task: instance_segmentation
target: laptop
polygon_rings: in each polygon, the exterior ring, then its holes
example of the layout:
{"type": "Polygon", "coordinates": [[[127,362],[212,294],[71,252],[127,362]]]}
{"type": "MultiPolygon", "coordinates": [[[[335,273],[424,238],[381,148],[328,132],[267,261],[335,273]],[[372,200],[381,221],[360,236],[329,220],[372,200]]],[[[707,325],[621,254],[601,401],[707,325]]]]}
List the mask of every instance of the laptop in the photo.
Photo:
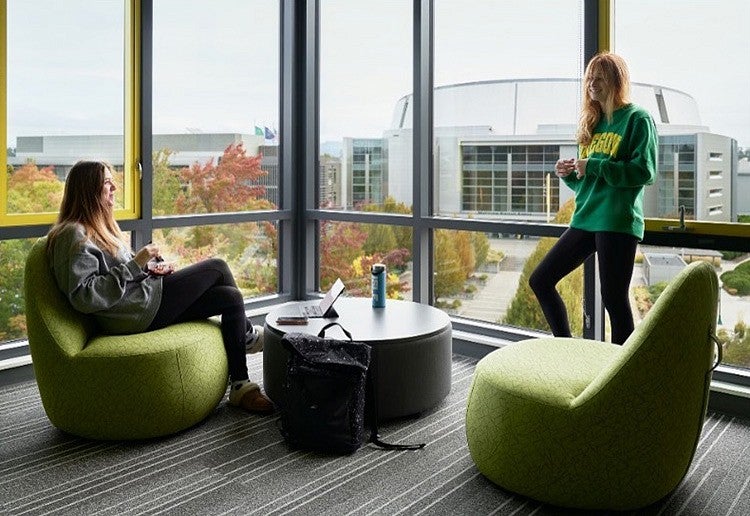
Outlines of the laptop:
{"type": "Polygon", "coordinates": [[[301,316],[311,318],[334,317],[338,317],[338,315],[333,308],[333,304],[343,292],[345,290],[345,286],[341,279],[337,277],[337,279],[331,288],[325,295],[318,305],[302,305],[299,307],[301,316]]]}

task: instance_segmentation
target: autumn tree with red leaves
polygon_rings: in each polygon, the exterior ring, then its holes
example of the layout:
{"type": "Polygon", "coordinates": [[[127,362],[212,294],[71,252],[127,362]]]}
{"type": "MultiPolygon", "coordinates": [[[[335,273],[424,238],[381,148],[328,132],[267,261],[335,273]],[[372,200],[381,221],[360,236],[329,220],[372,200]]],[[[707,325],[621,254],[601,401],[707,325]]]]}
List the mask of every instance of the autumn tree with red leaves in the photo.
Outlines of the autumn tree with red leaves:
{"type": "Polygon", "coordinates": [[[180,171],[180,177],[186,186],[186,191],[179,194],[175,202],[178,213],[210,213],[259,210],[272,208],[271,203],[261,197],[267,192],[264,186],[257,184],[259,179],[268,174],[261,167],[262,155],[248,156],[242,142],[227,146],[218,164],[214,164],[213,158],[204,164],[196,163],[180,171]]]}

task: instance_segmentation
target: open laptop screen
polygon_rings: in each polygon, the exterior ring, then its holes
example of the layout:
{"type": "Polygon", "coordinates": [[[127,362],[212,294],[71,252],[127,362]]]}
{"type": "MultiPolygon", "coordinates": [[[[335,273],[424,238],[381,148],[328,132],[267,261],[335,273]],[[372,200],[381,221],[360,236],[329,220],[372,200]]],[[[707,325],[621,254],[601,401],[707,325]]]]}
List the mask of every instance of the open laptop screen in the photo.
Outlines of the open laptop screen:
{"type": "Polygon", "coordinates": [[[334,303],[338,297],[342,294],[345,289],[345,285],[340,278],[338,278],[333,285],[326,294],[319,305],[321,310],[322,314],[326,314],[326,313],[334,303]]]}

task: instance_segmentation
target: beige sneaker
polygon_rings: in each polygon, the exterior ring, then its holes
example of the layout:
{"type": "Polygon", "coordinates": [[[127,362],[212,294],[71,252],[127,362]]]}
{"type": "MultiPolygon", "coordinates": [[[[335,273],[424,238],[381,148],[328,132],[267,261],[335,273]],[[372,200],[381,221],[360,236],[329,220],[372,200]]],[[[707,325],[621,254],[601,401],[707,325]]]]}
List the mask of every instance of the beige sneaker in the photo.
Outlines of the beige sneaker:
{"type": "Polygon", "coordinates": [[[246,336],[246,341],[245,346],[246,350],[246,354],[250,354],[257,353],[263,350],[264,340],[264,327],[259,325],[253,325],[250,330],[247,331],[246,336]]]}

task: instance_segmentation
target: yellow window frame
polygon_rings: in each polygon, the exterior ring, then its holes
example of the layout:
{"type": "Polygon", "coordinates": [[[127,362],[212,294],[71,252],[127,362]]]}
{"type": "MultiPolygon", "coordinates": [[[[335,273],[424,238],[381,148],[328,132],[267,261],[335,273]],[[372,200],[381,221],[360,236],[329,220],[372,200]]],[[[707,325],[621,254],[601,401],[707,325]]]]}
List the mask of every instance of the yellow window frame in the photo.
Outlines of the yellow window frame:
{"type": "MultiPolygon", "coordinates": [[[[684,230],[696,235],[709,237],[716,236],[729,237],[750,238],[750,224],[735,222],[707,222],[690,220],[685,222],[684,230]]],[[[608,51],[617,51],[613,47],[613,32],[615,11],[614,4],[615,0],[598,0],[598,48],[599,52],[608,51]]],[[[676,224],[676,219],[669,219],[647,218],[645,222],[645,231],[652,233],[674,233],[673,228],[676,224]]]]}
{"type": "MultiPolygon", "coordinates": [[[[140,96],[141,42],[140,33],[141,9],[140,0],[124,0],[125,18],[125,49],[124,64],[125,68],[124,129],[124,181],[123,188],[124,208],[115,211],[115,217],[120,220],[141,218],[140,125],[140,96]]],[[[45,224],[54,223],[58,213],[27,213],[21,214],[7,213],[7,196],[8,192],[7,175],[7,146],[5,151],[0,152],[0,217],[0,227],[45,224]]],[[[0,37],[0,138],[4,145],[7,140],[7,20],[7,0],[0,0],[0,26],[2,30],[0,37]]]]}

